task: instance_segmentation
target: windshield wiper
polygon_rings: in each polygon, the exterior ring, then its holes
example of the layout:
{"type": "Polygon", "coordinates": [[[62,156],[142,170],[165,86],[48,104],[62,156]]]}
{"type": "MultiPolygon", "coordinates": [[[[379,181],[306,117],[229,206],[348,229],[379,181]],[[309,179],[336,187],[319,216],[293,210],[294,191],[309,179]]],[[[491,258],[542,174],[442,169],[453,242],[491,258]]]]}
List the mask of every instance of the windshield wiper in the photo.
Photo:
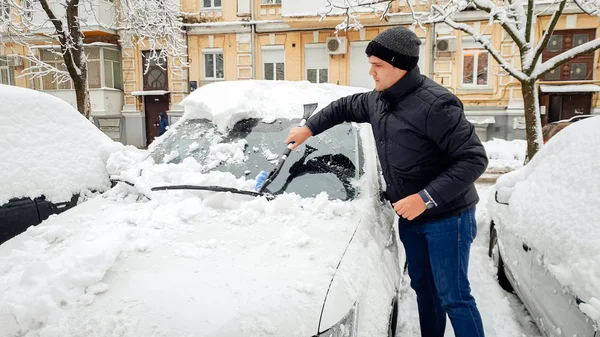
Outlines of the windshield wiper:
{"type": "Polygon", "coordinates": [[[217,192],[230,192],[235,194],[239,194],[253,196],[263,196],[267,198],[267,200],[273,200],[274,196],[270,193],[258,192],[245,190],[241,190],[236,188],[219,186],[209,186],[187,185],[171,185],[167,186],[160,186],[151,188],[152,191],[169,190],[201,190],[217,192]]]}

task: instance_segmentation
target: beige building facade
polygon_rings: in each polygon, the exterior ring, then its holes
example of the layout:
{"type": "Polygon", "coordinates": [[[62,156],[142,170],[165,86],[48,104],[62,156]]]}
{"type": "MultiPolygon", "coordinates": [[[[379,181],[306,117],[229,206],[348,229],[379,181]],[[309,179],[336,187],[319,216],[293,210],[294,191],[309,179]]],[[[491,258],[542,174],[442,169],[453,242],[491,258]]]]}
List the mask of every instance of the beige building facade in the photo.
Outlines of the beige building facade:
{"type": "MultiPolygon", "coordinates": [[[[152,63],[145,74],[147,47],[133,41],[119,42],[118,48],[121,52],[122,86],[118,89],[122,99],[113,101],[121,108],[114,117],[124,143],[145,147],[155,136],[156,131],[153,125],[159,112],[166,112],[172,124],[184,113],[180,102],[191,92],[207,83],[248,79],[306,81],[373,88],[373,79],[368,75],[369,65],[364,51],[369,41],[382,31],[392,26],[403,25],[415,31],[422,41],[419,65],[421,72],[447,88],[463,101],[467,117],[475,126],[482,140],[501,138],[510,140],[525,137],[524,111],[519,82],[507,74],[489,54],[469,36],[444,24],[438,24],[425,30],[412,26],[412,17],[405,1],[394,1],[385,20],[373,13],[360,13],[359,19],[364,29],[336,32],[336,27],[345,17],[334,13],[323,18],[318,14],[325,4],[325,0],[181,0],[189,68],[181,68],[176,60],[164,60],[164,67],[152,63]]],[[[557,68],[540,82],[540,99],[544,123],[565,119],[581,114],[600,114],[600,77],[599,52],[581,56],[557,68]]],[[[576,8],[566,8],[549,46],[543,56],[544,60],[587,41],[600,37],[600,20],[579,12],[576,8]]],[[[519,63],[518,48],[498,25],[490,24],[483,12],[468,11],[460,14],[460,21],[479,29],[488,36],[495,48],[518,69],[519,63]]],[[[427,12],[431,6],[427,1],[411,0],[417,11],[427,12]]],[[[540,17],[534,33],[540,37],[549,17],[540,17]]],[[[18,67],[11,70],[0,63],[0,71],[19,73],[18,67]]],[[[30,86],[23,78],[15,85],[30,86]]]]}

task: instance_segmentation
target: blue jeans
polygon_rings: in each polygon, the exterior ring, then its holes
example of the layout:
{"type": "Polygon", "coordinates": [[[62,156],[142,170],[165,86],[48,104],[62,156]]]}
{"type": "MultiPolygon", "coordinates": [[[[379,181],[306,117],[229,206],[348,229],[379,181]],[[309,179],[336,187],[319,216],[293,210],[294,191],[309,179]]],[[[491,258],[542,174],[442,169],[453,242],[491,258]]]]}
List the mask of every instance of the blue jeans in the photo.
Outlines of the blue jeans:
{"type": "Polygon", "coordinates": [[[408,270],[411,281],[411,286],[417,295],[421,332],[421,337],[443,337],[446,325],[446,313],[450,319],[456,337],[484,337],[484,332],[481,317],[471,292],[468,276],[468,268],[470,247],[477,233],[477,226],[475,218],[475,208],[464,211],[461,215],[436,221],[419,224],[414,224],[401,217],[399,221],[399,234],[406,251],[408,270]]]}

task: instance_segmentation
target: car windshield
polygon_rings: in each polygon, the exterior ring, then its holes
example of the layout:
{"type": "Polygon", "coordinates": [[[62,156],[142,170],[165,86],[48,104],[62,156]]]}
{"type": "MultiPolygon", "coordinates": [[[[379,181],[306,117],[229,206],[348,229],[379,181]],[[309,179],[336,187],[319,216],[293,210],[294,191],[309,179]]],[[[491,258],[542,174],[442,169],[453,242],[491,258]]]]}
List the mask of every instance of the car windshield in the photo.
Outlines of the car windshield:
{"type": "MultiPolygon", "coordinates": [[[[154,149],[152,155],[156,163],[181,163],[185,158],[192,157],[208,171],[217,170],[231,173],[237,177],[255,178],[261,170],[269,172],[274,169],[277,161],[285,148],[285,140],[291,127],[298,126],[299,120],[277,120],[272,123],[265,123],[258,119],[246,119],[237,123],[228,134],[224,135],[218,132],[214,124],[204,119],[186,120],[154,149]]],[[[348,122],[336,126],[319,135],[309,138],[304,144],[293,151],[286,160],[279,174],[267,188],[266,192],[276,195],[284,192],[295,193],[303,197],[313,197],[324,191],[328,194],[330,199],[350,200],[355,198],[358,192],[353,182],[361,176],[363,158],[358,130],[348,122]]]]}

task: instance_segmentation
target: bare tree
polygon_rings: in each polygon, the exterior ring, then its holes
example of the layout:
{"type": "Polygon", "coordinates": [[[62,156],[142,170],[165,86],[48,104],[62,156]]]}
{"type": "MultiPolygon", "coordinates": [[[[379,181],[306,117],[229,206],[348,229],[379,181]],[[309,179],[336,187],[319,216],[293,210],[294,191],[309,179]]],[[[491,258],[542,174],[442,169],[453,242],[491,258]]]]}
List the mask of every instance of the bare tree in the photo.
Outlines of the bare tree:
{"type": "MultiPolygon", "coordinates": [[[[34,7],[35,2],[31,0],[0,0],[0,30],[5,36],[0,42],[6,45],[11,43],[25,47],[27,54],[21,56],[29,63],[22,75],[34,79],[52,76],[56,84],[73,81],[73,87],[75,91],[78,111],[88,118],[91,113],[89,91],[87,86],[88,70],[83,31],[87,26],[87,20],[82,18],[82,13],[92,18],[97,14],[88,0],[40,0],[39,4],[47,16],[46,20],[36,21],[32,20],[38,8],[34,7]],[[39,38],[53,44],[57,49],[46,49],[46,55],[50,53],[62,59],[62,63],[49,62],[38,54],[40,47],[39,38]],[[48,30],[48,22],[54,29],[48,30]]],[[[187,52],[179,3],[174,0],[121,0],[113,3],[115,16],[111,22],[107,24],[97,19],[93,21],[107,29],[118,29],[121,34],[121,39],[126,45],[141,44],[151,51],[149,60],[154,60],[156,64],[163,66],[166,58],[171,59],[171,69],[175,71],[187,67],[187,52]]]]}
{"type": "Polygon", "coordinates": [[[65,0],[58,2],[62,8],[60,17],[52,8],[50,3],[46,0],[38,1],[49,19],[41,24],[34,24],[31,20],[35,11],[32,0],[4,0],[3,15],[4,19],[0,25],[0,30],[6,31],[10,41],[26,47],[29,53],[23,57],[29,62],[30,66],[24,70],[24,75],[34,79],[46,76],[54,76],[56,82],[61,83],[72,80],[75,91],[78,111],[89,119],[91,109],[89,94],[87,87],[87,58],[83,49],[83,35],[79,12],[80,0],[65,0]],[[55,65],[42,61],[36,51],[39,46],[30,42],[40,37],[58,43],[60,51],[50,49],[53,54],[60,55],[63,59],[66,70],[58,68],[55,65]],[[44,28],[48,21],[53,25],[53,32],[45,32],[44,28]]]}
{"type": "MultiPolygon", "coordinates": [[[[119,17],[119,29],[123,43],[142,45],[151,52],[147,54],[147,60],[162,67],[165,59],[170,60],[170,69],[174,72],[182,71],[188,67],[187,43],[185,37],[186,32],[183,28],[183,19],[179,1],[173,0],[158,0],[154,1],[142,0],[120,0],[118,9],[119,17]]],[[[144,73],[148,71],[150,62],[146,62],[144,73]]]]}
{"type": "MultiPolygon", "coordinates": [[[[576,6],[581,12],[593,16],[600,16],[600,0],[557,0],[542,2],[530,0],[448,0],[441,4],[431,4],[432,11],[425,13],[417,13],[409,0],[407,2],[415,23],[425,30],[428,25],[435,23],[444,23],[473,37],[475,41],[481,44],[506,72],[520,82],[524,102],[528,157],[532,158],[543,145],[537,83],[548,72],[582,54],[592,52],[600,48],[600,37],[589,41],[544,61],[541,57],[549,42],[561,15],[568,6],[576,6]],[[514,67],[511,63],[511,58],[504,58],[482,31],[456,19],[457,15],[469,7],[485,12],[488,20],[492,23],[500,25],[520,51],[520,68],[514,67]],[[539,16],[549,16],[550,20],[543,29],[544,33],[539,39],[534,34],[539,16]]],[[[371,6],[378,4],[387,3],[381,18],[387,17],[389,7],[394,0],[337,0],[326,0],[328,10],[335,9],[345,11],[346,15],[345,21],[353,24],[339,24],[338,28],[357,28],[355,13],[357,7],[371,6]]]]}

